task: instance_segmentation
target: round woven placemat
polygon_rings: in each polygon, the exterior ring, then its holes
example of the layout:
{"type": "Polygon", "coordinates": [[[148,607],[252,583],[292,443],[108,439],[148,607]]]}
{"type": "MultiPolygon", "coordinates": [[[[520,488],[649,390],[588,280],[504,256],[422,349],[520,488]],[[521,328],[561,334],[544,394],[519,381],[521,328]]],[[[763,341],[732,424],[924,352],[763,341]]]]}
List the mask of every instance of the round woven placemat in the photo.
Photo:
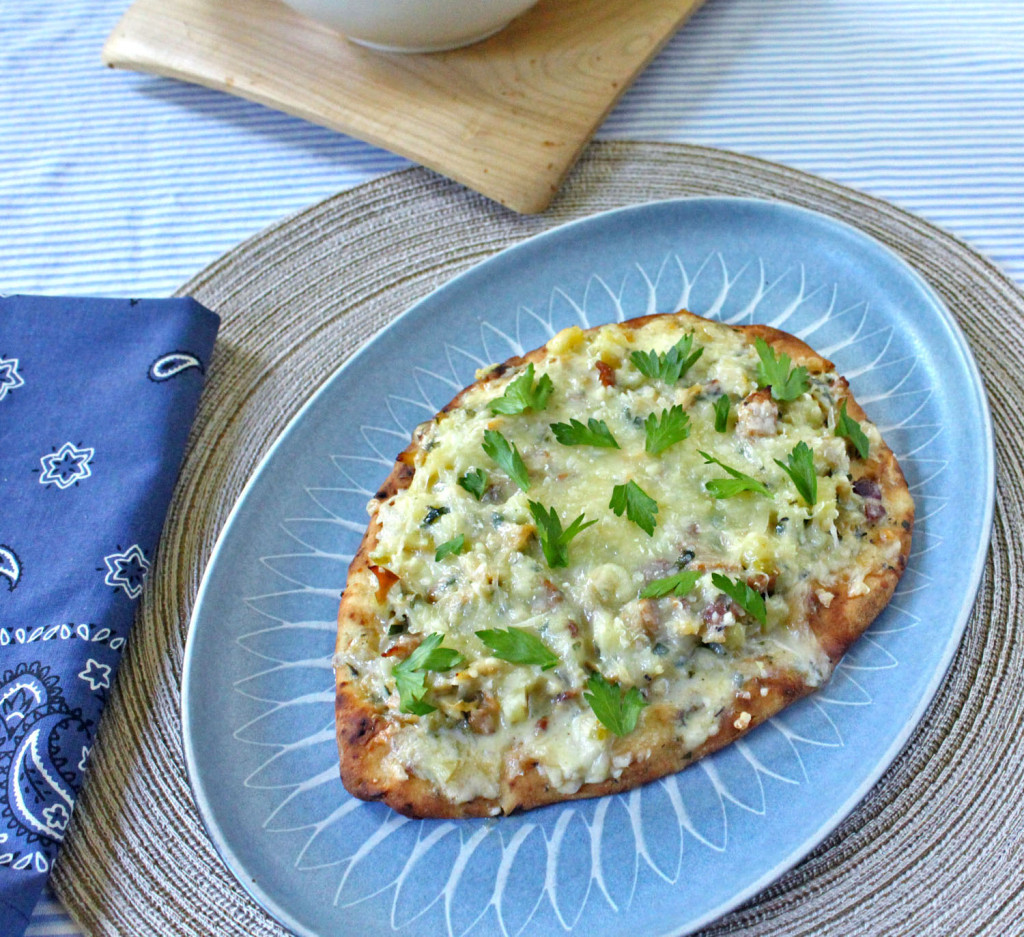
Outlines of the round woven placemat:
{"type": "MultiPolygon", "coordinates": [[[[223,323],[209,378],[156,563],[92,756],[94,764],[53,877],[56,891],[88,933],[109,935],[279,935],[285,933],[240,889],[203,832],[186,780],[180,735],[179,690],[185,636],[200,576],[228,513],[264,452],[310,393],[381,326],[436,286],[501,249],[565,221],[626,204],[680,196],[717,194],[780,199],[846,220],[888,245],[919,271],[949,306],[969,339],[990,394],[996,435],[998,487],[993,540],[977,604],[950,672],[909,744],[865,800],[806,860],[752,900],[706,929],[705,935],[1024,934],[1024,642],[1019,635],[1024,518],[1024,439],[1018,414],[1024,395],[1024,294],[994,266],[943,231],[884,203],[814,177],[746,157],[680,145],[605,143],[592,145],[551,208],[542,216],[520,217],[422,168],[398,172],[328,200],[255,236],[181,288],[222,315],[223,323]]],[[[949,579],[960,576],[955,546],[949,556],[949,579]]]]}

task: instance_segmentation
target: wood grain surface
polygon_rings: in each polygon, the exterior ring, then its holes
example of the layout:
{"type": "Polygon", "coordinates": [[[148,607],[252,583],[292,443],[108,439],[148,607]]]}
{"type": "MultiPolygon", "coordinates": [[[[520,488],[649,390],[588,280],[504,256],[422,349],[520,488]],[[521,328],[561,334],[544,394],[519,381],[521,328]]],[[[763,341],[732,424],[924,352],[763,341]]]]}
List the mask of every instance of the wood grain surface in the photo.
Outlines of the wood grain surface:
{"type": "Polygon", "coordinates": [[[544,211],[600,122],[635,77],[703,0],[544,0],[492,38],[460,50],[430,54],[385,53],[364,48],[298,14],[276,0],[136,0],[113,31],[102,52],[106,64],[193,82],[240,96],[348,134],[401,155],[453,179],[520,213],[544,211]]]}

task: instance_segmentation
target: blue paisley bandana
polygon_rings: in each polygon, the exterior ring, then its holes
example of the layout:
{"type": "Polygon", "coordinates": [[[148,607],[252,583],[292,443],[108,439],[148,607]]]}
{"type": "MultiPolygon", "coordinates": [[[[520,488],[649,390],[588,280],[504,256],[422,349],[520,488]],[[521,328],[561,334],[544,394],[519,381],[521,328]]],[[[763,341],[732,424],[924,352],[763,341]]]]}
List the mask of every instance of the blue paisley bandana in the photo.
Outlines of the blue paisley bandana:
{"type": "Polygon", "coordinates": [[[16,296],[0,299],[0,937],[22,935],[64,835],[88,764],[90,747],[155,553],[220,319],[192,300],[143,300],[67,299],[16,296]]]}

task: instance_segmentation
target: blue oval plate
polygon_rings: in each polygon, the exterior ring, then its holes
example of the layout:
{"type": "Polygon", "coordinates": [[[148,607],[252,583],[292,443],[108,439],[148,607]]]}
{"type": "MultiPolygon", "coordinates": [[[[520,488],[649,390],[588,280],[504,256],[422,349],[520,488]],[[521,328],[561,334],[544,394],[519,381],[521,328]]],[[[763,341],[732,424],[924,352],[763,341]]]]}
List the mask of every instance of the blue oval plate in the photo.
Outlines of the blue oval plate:
{"type": "Polygon", "coordinates": [[[182,700],[186,758],[197,804],[217,848],[239,881],[270,914],[300,935],[502,935],[677,935],[695,929],[751,896],[809,852],[862,798],[904,745],[944,675],[967,621],[981,574],[991,525],[994,479],[990,418],[977,370],[956,323],[919,276],[885,248],[850,226],[788,205],[740,199],[700,198],[649,204],[588,218],[522,243],[460,276],[410,309],[351,358],[300,411],[253,476],[220,538],[199,593],[186,652],[182,700]],[[801,337],[835,363],[900,459],[918,507],[911,563],[890,605],[846,657],[828,685],[729,748],[681,773],[625,794],[555,806],[501,820],[415,821],[350,797],[339,783],[334,735],[332,656],[338,598],[366,522],[365,506],[418,422],[433,416],[482,366],[538,346],[568,324],[589,325],[682,308],[731,323],[765,322],[801,337]],[[957,574],[949,576],[948,549],[955,549],[957,574]]]}

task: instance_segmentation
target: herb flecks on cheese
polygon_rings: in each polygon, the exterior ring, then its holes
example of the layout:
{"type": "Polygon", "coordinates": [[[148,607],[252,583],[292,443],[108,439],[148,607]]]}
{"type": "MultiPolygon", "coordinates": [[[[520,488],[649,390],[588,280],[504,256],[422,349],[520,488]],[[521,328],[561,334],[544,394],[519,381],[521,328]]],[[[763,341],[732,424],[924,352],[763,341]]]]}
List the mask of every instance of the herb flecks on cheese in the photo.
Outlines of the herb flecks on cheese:
{"type": "MultiPolygon", "coordinates": [[[[499,796],[510,762],[534,766],[552,788],[569,795],[585,784],[617,777],[637,754],[626,743],[634,730],[696,749],[719,731],[719,721],[745,683],[780,671],[797,672],[809,687],[821,684],[831,665],[807,625],[808,608],[845,576],[853,595],[878,555],[863,551],[866,500],[853,487],[850,461],[861,445],[835,404],[835,374],[815,375],[724,326],[657,317],[638,327],[571,328],[552,338],[542,362],[512,368],[467,390],[458,404],[419,429],[411,484],[383,502],[370,502],[379,526],[370,562],[395,577],[379,597],[380,646],[359,642],[337,660],[358,674],[363,693],[396,723],[381,770],[422,777],[455,803],[499,796]],[[441,638],[458,665],[409,667],[419,648],[432,647],[434,665],[441,638]]],[[[871,445],[881,445],[875,427],[857,424],[871,445]]]]}

